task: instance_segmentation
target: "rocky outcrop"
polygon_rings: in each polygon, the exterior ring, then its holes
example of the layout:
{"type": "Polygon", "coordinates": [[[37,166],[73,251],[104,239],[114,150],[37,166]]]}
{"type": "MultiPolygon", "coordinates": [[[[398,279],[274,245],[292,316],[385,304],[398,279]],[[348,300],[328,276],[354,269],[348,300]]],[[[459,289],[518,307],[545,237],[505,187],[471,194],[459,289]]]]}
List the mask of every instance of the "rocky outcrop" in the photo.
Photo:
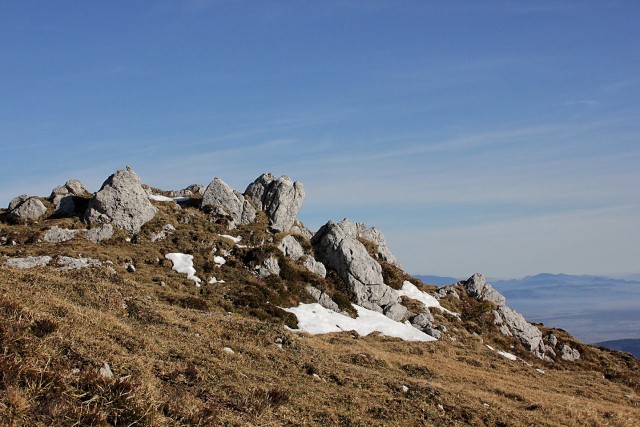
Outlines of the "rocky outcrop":
{"type": "Polygon", "coordinates": [[[102,264],[100,260],[90,258],[86,258],[82,257],[76,258],[65,256],[59,256],[57,259],[57,266],[64,270],[80,269],[94,266],[98,266],[102,264]]]}
{"type": "Polygon", "coordinates": [[[48,265],[52,258],[49,256],[29,256],[31,257],[15,258],[11,258],[6,261],[4,265],[22,269],[30,269],[39,266],[43,266],[48,265]]]}
{"type": "Polygon", "coordinates": [[[176,230],[176,229],[173,225],[169,224],[165,224],[162,229],[158,232],[157,233],[153,233],[150,238],[151,242],[162,241],[166,239],[169,235],[173,234],[176,230]]]}
{"type": "Polygon", "coordinates": [[[377,255],[383,260],[399,268],[403,268],[388,248],[384,235],[377,227],[368,227],[363,223],[355,223],[356,232],[358,237],[374,243],[377,247],[377,255]]]}
{"type": "Polygon", "coordinates": [[[369,309],[379,312],[389,311],[393,316],[397,316],[396,311],[392,306],[400,301],[399,295],[391,288],[384,283],[381,266],[368,254],[364,245],[357,240],[357,234],[351,225],[351,221],[346,220],[338,224],[330,221],[322,227],[311,240],[318,260],[334,271],[344,280],[348,283],[356,299],[355,303],[369,309]]]}
{"type": "Polygon", "coordinates": [[[54,226],[46,232],[43,238],[44,241],[52,243],[61,243],[72,239],[76,237],[80,230],[65,229],[57,226],[54,226]]]}
{"type": "Polygon", "coordinates": [[[575,361],[581,358],[580,354],[577,349],[573,349],[566,344],[562,346],[561,353],[561,357],[563,360],[570,361],[575,361]]]}
{"type": "Polygon", "coordinates": [[[341,311],[338,305],[331,298],[331,297],[324,292],[312,286],[308,285],[305,289],[310,296],[318,303],[325,308],[340,313],[341,311]]]}
{"type": "Polygon", "coordinates": [[[53,189],[49,199],[52,203],[54,207],[54,216],[65,217],[73,216],[79,214],[82,206],[82,196],[88,197],[89,193],[85,186],[78,180],[69,180],[64,184],[53,189]]]}
{"type": "Polygon", "coordinates": [[[257,213],[255,209],[247,199],[240,193],[232,188],[218,177],[216,177],[205,190],[202,201],[202,209],[208,212],[213,212],[217,214],[231,217],[234,222],[240,224],[248,224],[254,221],[257,213]]]}
{"type": "Polygon", "coordinates": [[[169,192],[169,197],[184,197],[203,196],[205,191],[204,185],[200,184],[193,184],[181,190],[174,190],[169,192]]]}
{"type": "Polygon", "coordinates": [[[277,179],[270,173],[259,176],[253,183],[249,185],[245,191],[245,195],[249,197],[253,203],[265,212],[269,219],[269,224],[270,228],[276,231],[289,231],[294,225],[296,221],[296,216],[303,202],[305,195],[303,183],[298,182],[294,182],[287,176],[283,176],[277,179]]]}
{"type": "Polygon", "coordinates": [[[277,248],[286,256],[294,260],[299,260],[304,254],[304,250],[301,244],[297,241],[295,237],[290,235],[286,235],[281,241],[277,248]]]}
{"type": "Polygon", "coordinates": [[[317,261],[311,256],[307,256],[303,262],[304,267],[311,272],[325,278],[327,273],[326,268],[322,263],[317,261]]]}
{"type": "Polygon", "coordinates": [[[138,177],[132,169],[128,167],[110,176],[90,201],[84,219],[92,226],[104,224],[111,224],[115,227],[122,229],[131,234],[137,234],[143,225],[154,217],[157,210],[151,203],[138,177]]]}
{"type": "Polygon", "coordinates": [[[277,258],[272,256],[263,261],[263,262],[257,269],[258,276],[261,278],[265,278],[274,275],[279,275],[280,269],[277,258]]]}
{"type": "Polygon", "coordinates": [[[11,221],[21,223],[32,221],[36,221],[43,217],[47,213],[47,208],[39,198],[26,195],[22,195],[13,199],[10,203],[8,208],[9,212],[7,218],[11,221]]]}
{"type": "Polygon", "coordinates": [[[84,237],[88,240],[92,242],[97,244],[112,237],[114,233],[113,226],[110,224],[104,224],[100,226],[92,228],[84,232],[84,237]]]}
{"type": "Polygon", "coordinates": [[[519,339],[526,348],[540,358],[544,358],[545,350],[541,331],[536,327],[527,322],[525,318],[514,310],[507,306],[505,297],[487,283],[482,275],[476,273],[468,279],[457,283],[464,287],[468,295],[483,301],[490,301],[498,306],[493,312],[495,322],[499,327],[502,334],[509,336],[513,336],[519,339]]]}

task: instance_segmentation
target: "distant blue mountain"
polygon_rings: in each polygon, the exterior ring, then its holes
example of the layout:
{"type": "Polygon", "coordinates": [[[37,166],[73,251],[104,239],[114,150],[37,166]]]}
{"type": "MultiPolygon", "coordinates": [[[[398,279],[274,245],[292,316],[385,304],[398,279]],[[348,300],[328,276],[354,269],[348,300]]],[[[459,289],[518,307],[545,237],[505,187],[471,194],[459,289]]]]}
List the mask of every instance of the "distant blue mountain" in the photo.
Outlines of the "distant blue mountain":
{"type": "Polygon", "coordinates": [[[636,358],[640,359],[640,339],[622,339],[620,340],[615,340],[600,342],[595,344],[614,350],[617,350],[626,352],[631,354],[636,358]]]}
{"type": "MultiPolygon", "coordinates": [[[[540,273],[520,279],[498,280],[486,280],[507,298],[507,304],[524,315],[530,321],[543,323],[547,326],[565,329],[583,342],[590,343],[632,338],[640,338],[640,279],[640,275],[628,276],[625,280],[601,276],[540,273]]],[[[415,277],[426,283],[438,286],[453,284],[461,280],[456,278],[430,275],[416,275],[415,277]]]]}
{"type": "Polygon", "coordinates": [[[555,274],[543,273],[521,279],[499,280],[489,282],[507,298],[507,304],[524,315],[530,321],[541,322],[548,326],[559,327],[567,330],[584,342],[608,341],[623,338],[640,337],[640,280],[625,280],[600,276],[555,274]]]}
{"type": "Polygon", "coordinates": [[[460,280],[452,277],[441,276],[427,275],[414,275],[414,277],[418,279],[427,284],[438,286],[443,286],[456,283],[460,280]]]}

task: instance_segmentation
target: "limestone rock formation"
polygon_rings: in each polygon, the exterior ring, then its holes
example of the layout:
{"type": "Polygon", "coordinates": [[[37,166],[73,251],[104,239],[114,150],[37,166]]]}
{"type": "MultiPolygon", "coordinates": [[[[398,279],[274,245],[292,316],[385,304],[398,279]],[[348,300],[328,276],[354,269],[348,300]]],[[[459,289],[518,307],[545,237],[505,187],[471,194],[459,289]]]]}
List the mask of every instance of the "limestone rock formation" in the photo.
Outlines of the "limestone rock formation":
{"type": "Polygon", "coordinates": [[[80,202],[81,196],[88,196],[89,193],[85,186],[78,180],[69,180],[64,184],[53,189],[49,199],[54,206],[54,215],[65,217],[77,215],[81,204],[80,202]]]}
{"type": "Polygon", "coordinates": [[[187,197],[200,196],[204,195],[205,189],[204,185],[200,184],[192,184],[185,188],[180,190],[174,190],[169,192],[169,197],[187,197]]]}
{"type": "Polygon", "coordinates": [[[294,225],[296,221],[296,216],[303,202],[305,195],[303,183],[298,182],[294,182],[287,176],[283,176],[277,179],[271,173],[263,174],[247,187],[245,193],[252,201],[257,206],[267,214],[270,228],[276,231],[289,231],[294,225]]]}
{"type": "Polygon", "coordinates": [[[46,232],[43,238],[46,242],[59,243],[67,241],[72,239],[76,237],[80,230],[65,229],[57,226],[54,226],[46,232]]]}
{"type": "Polygon", "coordinates": [[[536,327],[527,322],[525,318],[514,310],[507,306],[505,297],[487,283],[481,274],[476,273],[465,281],[458,282],[466,289],[467,294],[480,300],[494,303],[498,306],[493,312],[495,322],[499,327],[502,334],[509,336],[514,336],[520,340],[526,348],[540,358],[544,357],[545,350],[541,331],[536,327]]]}
{"type": "Polygon", "coordinates": [[[355,223],[357,236],[363,239],[367,240],[376,244],[378,251],[378,256],[385,261],[400,268],[403,268],[388,248],[384,235],[377,227],[368,227],[363,223],[355,223]]]}
{"type": "Polygon", "coordinates": [[[286,256],[294,260],[300,259],[304,254],[303,248],[299,242],[291,235],[286,235],[282,240],[278,246],[278,249],[286,256]]]}
{"type": "Polygon", "coordinates": [[[234,222],[241,224],[248,224],[254,222],[256,215],[256,211],[249,201],[240,193],[232,188],[217,176],[209,185],[204,192],[201,207],[206,211],[214,212],[217,214],[230,216],[234,222]]]}
{"type": "Polygon", "coordinates": [[[131,234],[137,234],[143,225],[154,217],[157,210],[151,203],[138,177],[132,169],[128,167],[126,169],[120,170],[109,177],[90,201],[84,218],[91,226],[105,224],[110,224],[131,234]]]}
{"type": "Polygon", "coordinates": [[[324,307],[330,310],[340,313],[341,311],[336,303],[324,292],[312,286],[308,285],[305,289],[310,296],[317,302],[324,307]]]}
{"type": "Polygon", "coordinates": [[[88,240],[92,242],[97,244],[112,237],[114,233],[113,226],[110,224],[104,224],[100,226],[92,228],[84,232],[84,237],[88,240]]]}
{"type": "Polygon", "coordinates": [[[7,217],[10,221],[22,223],[30,221],[37,221],[46,214],[47,209],[40,199],[26,195],[21,195],[12,200],[9,205],[9,213],[7,217]]]}
{"type": "Polygon", "coordinates": [[[50,256],[29,256],[31,257],[15,258],[11,258],[6,261],[4,265],[10,266],[21,269],[29,269],[34,267],[47,265],[52,259],[50,256]]]}
{"type": "Polygon", "coordinates": [[[561,353],[561,357],[563,360],[570,361],[575,361],[579,359],[580,359],[580,354],[577,349],[573,349],[566,344],[562,346],[561,353]]]}
{"type": "Polygon", "coordinates": [[[318,275],[322,277],[326,277],[326,268],[323,263],[316,261],[312,256],[308,256],[304,259],[303,264],[309,271],[318,275]]]}
{"type": "Polygon", "coordinates": [[[258,275],[260,278],[264,278],[268,277],[272,275],[279,275],[280,269],[277,258],[272,256],[263,261],[263,262],[257,269],[258,275]]]}
{"type": "Polygon", "coordinates": [[[89,258],[82,257],[76,258],[65,256],[59,256],[57,259],[57,266],[64,270],[69,270],[86,268],[94,266],[98,266],[102,264],[100,260],[89,258]]]}
{"type": "MultiPolygon", "coordinates": [[[[338,224],[330,221],[322,227],[311,240],[318,260],[334,271],[344,280],[348,283],[356,299],[355,303],[369,309],[379,312],[385,312],[385,309],[400,302],[399,295],[391,288],[384,283],[381,266],[368,254],[364,245],[357,240],[357,234],[351,225],[351,221],[346,220],[338,224]]],[[[396,314],[394,310],[392,314],[396,314]]]]}

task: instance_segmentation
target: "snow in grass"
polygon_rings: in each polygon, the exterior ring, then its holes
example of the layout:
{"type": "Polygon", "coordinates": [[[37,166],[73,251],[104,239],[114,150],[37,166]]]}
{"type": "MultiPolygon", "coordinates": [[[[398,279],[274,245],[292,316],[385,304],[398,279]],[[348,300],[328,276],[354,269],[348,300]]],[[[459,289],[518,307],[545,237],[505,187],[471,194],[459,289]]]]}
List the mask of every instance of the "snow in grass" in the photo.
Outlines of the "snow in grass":
{"type": "Polygon", "coordinates": [[[161,195],[157,195],[153,194],[149,195],[149,199],[160,202],[185,202],[191,199],[184,197],[169,197],[161,195]]]}
{"type": "Polygon", "coordinates": [[[436,308],[440,310],[456,316],[460,314],[452,312],[441,306],[438,300],[434,297],[426,293],[421,291],[414,285],[408,281],[404,281],[401,289],[396,292],[401,296],[405,296],[412,299],[422,302],[426,308],[436,308]]]}
{"type": "Polygon", "coordinates": [[[240,236],[234,236],[223,234],[218,234],[219,237],[222,237],[230,240],[237,244],[238,243],[242,240],[242,237],[240,236]]]}
{"type": "Polygon", "coordinates": [[[226,263],[226,261],[224,257],[220,256],[214,256],[214,263],[218,266],[220,266],[226,263]]]}
{"type": "Polygon", "coordinates": [[[214,276],[212,276],[209,281],[208,283],[210,284],[214,284],[218,283],[223,284],[226,282],[223,280],[219,280],[214,276]]]}
{"type": "Polygon", "coordinates": [[[498,350],[497,353],[508,359],[515,361],[517,358],[516,356],[510,353],[498,350]]]}
{"type": "Polygon", "coordinates": [[[307,332],[314,335],[335,332],[355,330],[359,335],[364,336],[376,331],[386,336],[397,337],[407,341],[435,341],[436,339],[429,335],[416,329],[407,322],[403,323],[394,321],[380,313],[366,309],[357,305],[353,305],[359,316],[355,319],[329,310],[316,303],[311,304],[301,304],[296,307],[288,308],[284,310],[297,315],[299,331],[307,332]]]}
{"type": "Polygon", "coordinates": [[[187,278],[194,281],[199,288],[201,281],[202,280],[195,275],[196,271],[193,265],[193,255],[186,254],[180,253],[170,253],[165,255],[165,258],[171,260],[173,264],[173,268],[176,272],[181,273],[187,274],[187,278]]]}

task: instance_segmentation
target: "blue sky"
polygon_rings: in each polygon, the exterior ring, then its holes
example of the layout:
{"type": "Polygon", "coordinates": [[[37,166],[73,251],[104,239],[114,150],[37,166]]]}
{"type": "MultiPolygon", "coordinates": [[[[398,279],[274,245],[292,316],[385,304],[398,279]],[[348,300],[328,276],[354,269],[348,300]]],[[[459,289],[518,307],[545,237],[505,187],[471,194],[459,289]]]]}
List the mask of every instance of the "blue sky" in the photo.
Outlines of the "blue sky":
{"type": "Polygon", "coordinates": [[[107,1],[0,1],[0,203],[6,205],[13,196],[24,193],[47,195],[54,186],[76,177],[95,191],[114,170],[130,164],[147,184],[168,189],[209,182],[217,175],[241,191],[263,171],[286,174],[306,185],[307,197],[299,216],[311,228],[346,217],[382,228],[394,253],[411,273],[466,276],[478,271],[494,277],[517,277],[544,271],[577,274],[623,274],[640,272],[640,3],[633,1],[339,1],[107,1]]]}

